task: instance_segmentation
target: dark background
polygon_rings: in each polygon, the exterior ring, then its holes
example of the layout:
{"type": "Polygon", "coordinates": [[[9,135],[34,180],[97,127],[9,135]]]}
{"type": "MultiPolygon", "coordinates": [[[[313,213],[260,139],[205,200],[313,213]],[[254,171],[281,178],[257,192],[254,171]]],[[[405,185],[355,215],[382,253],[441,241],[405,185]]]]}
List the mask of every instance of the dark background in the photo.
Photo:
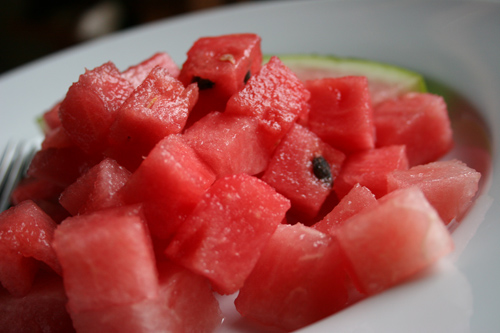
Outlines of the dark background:
{"type": "Polygon", "coordinates": [[[0,0],[0,43],[1,47],[0,58],[0,74],[33,60],[84,41],[116,31],[174,16],[215,7],[250,1],[251,0],[142,0],[0,0]]]}

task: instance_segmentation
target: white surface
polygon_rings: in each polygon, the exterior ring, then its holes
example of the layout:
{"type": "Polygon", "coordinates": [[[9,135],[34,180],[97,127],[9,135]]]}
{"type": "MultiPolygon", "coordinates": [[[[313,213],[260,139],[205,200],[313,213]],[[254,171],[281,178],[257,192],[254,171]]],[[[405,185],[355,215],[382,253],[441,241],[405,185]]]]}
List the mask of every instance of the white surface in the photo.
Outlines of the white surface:
{"type": "MultiPolygon", "coordinates": [[[[463,94],[479,110],[489,127],[492,152],[492,169],[483,179],[481,195],[468,215],[453,233],[458,250],[426,276],[361,302],[302,331],[305,332],[500,332],[500,205],[500,174],[498,168],[498,152],[500,141],[500,4],[490,2],[370,0],[318,1],[267,2],[240,5],[179,17],[127,31],[87,43],[43,59],[0,76],[0,148],[11,138],[29,138],[38,134],[34,119],[63,97],[69,86],[86,68],[92,68],[112,59],[121,70],[148,57],[157,51],[166,51],[181,65],[188,49],[199,36],[241,32],[255,32],[263,37],[262,49],[266,53],[319,53],[370,58],[408,67],[447,84],[463,94]]],[[[234,316],[230,316],[219,332],[258,332],[234,316]]],[[[458,154],[474,164],[480,156],[460,146],[458,154]]],[[[230,299],[222,305],[230,311],[230,299]]]]}

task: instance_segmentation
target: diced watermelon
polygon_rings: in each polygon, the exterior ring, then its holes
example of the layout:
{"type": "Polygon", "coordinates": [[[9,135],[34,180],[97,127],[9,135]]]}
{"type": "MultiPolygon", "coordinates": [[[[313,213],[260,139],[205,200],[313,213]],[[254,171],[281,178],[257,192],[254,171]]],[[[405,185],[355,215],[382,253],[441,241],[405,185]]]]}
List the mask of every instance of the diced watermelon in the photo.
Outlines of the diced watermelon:
{"type": "Polygon", "coordinates": [[[180,70],[177,65],[170,56],[170,55],[164,52],[158,52],[149,58],[136,65],[130,67],[123,72],[122,76],[128,80],[134,88],[138,87],[150,73],[153,69],[158,66],[166,69],[171,76],[176,78],[179,76],[180,70]]]}
{"type": "Polygon", "coordinates": [[[407,154],[410,166],[432,162],[443,156],[450,151],[453,145],[453,135],[446,103],[441,96],[425,93],[408,93],[396,99],[387,100],[379,105],[374,109],[374,121],[376,129],[377,147],[392,145],[406,145],[407,154]]]}
{"type": "Polygon", "coordinates": [[[358,183],[348,192],[332,210],[332,211],[325,216],[322,220],[314,224],[312,227],[327,234],[332,234],[347,220],[361,211],[377,203],[377,200],[371,191],[367,187],[363,186],[358,183]]]}
{"type": "Polygon", "coordinates": [[[373,114],[367,78],[362,76],[347,76],[339,78],[328,78],[306,81],[305,86],[311,93],[310,103],[311,107],[308,119],[308,127],[324,141],[334,147],[346,153],[370,149],[375,147],[375,128],[373,122],[373,114]]]}
{"type": "Polygon", "coordinates": [[[347,157],[334,184],[334,189],[340,199],[342,198],[358,183],[366,187],[378,198],[388,193],[387,186],[387,174],[395,170],[404,170],[408,169],[408,163],[405,146],[394,145],[353,153],[347,157]]]}
{"type": "Polygon", "coordinates": [[[179,225],[194,208],[210,185],[214,182],[216,177],[213,172],[200,158],[192,148],[188,146],[180,134],[168,136],[158,143],[120,191],[119,194],[126,204],[139,203],[144,203],[144,210],[151,233],[158,238],[167,239],[176,231],[179,225]]]}
{"type": "Polygon", "coordinates": [[[411,186],[417,186],[421,189],[432,206],[436,209],[444,223],[448,224],[454,219],[460,219],[471,205],[472,201],[478,190],[478,184],[481,177],[480,173],[470,168],[463,162],[456,160],[439,161],[413,167],[408,170],[400,170],[389,173],[387,177],[388,189],[390,191],[411,186]]]}
{"type": "Polygon", "coordinates": [[[257,34],[248,33],[199,38],[187,52],[187,58],[182,67],[179,78],[186,86],[192,83],[197,83],[200,90],[200,97],[189,118],[188,127],[210,112],[215,111],[224,111],[226,103],[231,96],[243,88],[251,76],[255,75],[260,69],[262,61],[262,55],[260,45],[261,39],[257,34]]]}
{"type": "Polygon", "coordinates": [[[235,301],[236,308],[241,315],[265,325],[277,327],[286,331],[296,330],[332,314],[345,306],[347,300],[346,275],[342,265],[342,260],[337,242],[327,235],[313,229],[300,224],[292,225],[280,225],[272,236],[264,249],[257,263],[241,289],[235,301]]]}
{"type": "Polygon", "coordinates": [[[219,112],[211,112],[185,131],[184,138],[189,144],[200,156],[215,172],[218,177],[234,174],[245,173],[254,175],[264,171],[268,164],[271,153],[262,142],[259,134],[258,121],[251,117],[237,116],[219,112]]]}
{"type": "Polygon", "coordinates": [[[105,154],[115,159],[122,165],[133,171],[137,168],[144,158],[157,143],[167,135],[180,133],[183,129],[190,111],[198,98],[198,89],[194,83],[185,88],[181,82],[170,75],[167,69],[160,67],[155,67],[140,85],[134,91],[117,112],[116,119],[111,127],[109,137],[109,147],[105,154]]]}
{"type": "Polygon", "coordinates": [[[326,198],[329,194],[345,158],[344,154],[328,145],[308,129],[298,124],[294,125],[277,147],[261,179],[266,182],[291,201],[293,208],[311,217],[316,216],[326,198]]]}
{"type": "Polygon", "coordinates": [[[66,132],[62,126],[60,126],[46,133],[44,139],[41,144],[41,149],[56,148],[66,148],[75,146],[66,132]]]}
{"type": "Polygon", "coordinates": [[[43,113],[42,118],[43,123],[42,126],[43,131],[45,134],[59,127],[61,127],[61,122],[59,116],[59,109],[61,102],[58,102],[49,110],[43,113]]]}
{"type": "Polygon", "coordinates": [[[274,149],[281,139],[288,131],[298,118],[309,112],[309,105],[307,104],[310,94],[306,89],[303,84],[290,69],[285,66],[277,57],[271,57],[268,63],[263,66],[258,74],[252,77],[248,82],[244,89],[233,95],[229,100],[226,106],[225,112],[228,113],[255,117],[259,120],[264,140],[271,149],[274,149]]]}
{"type": "MultiPolygon", "coordinates": [[[[24,256],[16,249],[12,249],[0,242],[0,283],[7,292],[15,297],[21,297],[28,294],[34,282],[35,276],[39,269],[39,263],[33,258],[24,256]]],[[[0,316],[1,321],[2,316],[0,316]]]]}
{"type": "Polygon", "coordinates": [[[76,182],[65,188],[60,197],[59,201],[64,208],[73,215],[83,214],[115,206],[122,205],[121,199],[116,194],[130,178],[131,173],[112,159],[106,158],[98,164],[90,169],[84,174],[76,180],[76,182]]]}
{"type": "Polygon", "coordinates": [[[38,275],[29,293],[23,297],[16,297],[11,295],[0,289],[0,331],[4,333],[45,333],[49,332],[54,333],[70,333],[75,331],[73,327],[71,319],[65,308],[67,300],[60,275],[52,274],[38,275]]]}
{"type": "Polygon", "coordinates": [[[88,214],[68,218],[56,229],[53,245],[63,269],[64,286],[68,297],[68,309],[72,315],[82,311],[102,309],[111,306],[123,305],[157,297],[158,293],[158,275],[155,265],[155,260],[150,239],[140,207],[136,205],[116,208],[111,208],[88,214]]]}
{"type": "Polygon", "coordinates": [[[343,226],[337,229],[335,235],[339,242],[342,251],[347,261],[347,269],[354,283],[361,292],[369,295],[377,293],[403,281],[432,264],[437,260],[452,251],[454,246],[451,236],[437,213],[429,203],[420,189],[416,187],[410,187],[405,189],[397,190],[378,200],[378,204],[355,215],[346,221],[343,226]]]}
{"type": "Polygon", "coordinates": [[[102,152],[107,145],[107,138],[109,129],[115,118],[118,109],[133,90],[132,86],[121,74],[113,63],[108,62],[92,70],[88,70],[80,76],[78,81],[73,84],[69,89],[59,108],[59,116],[63,127],[70,138],[78,147],[87,153],[91,153],[102,152]]]}
{"type": "Polygon", "coordinates": [[[231,294],[240,289],[258,258],[262,249],[276,228],[282,221],[290,205],[289,201],[264,182],[255,177],[244,174],[220,177],[208,190],[194,210],[181,226],[166,250],[167,256],[179,264],[209,279],[216,291],[222,294],[231,294]]]}
{"type": "Polygon", "coordinates": [[[47,180],[32,178],[34,177],[28,177],[22,179],[18,184],[14,190],[11,195],[11,201],[13,205],[19,204],[21,202],[27,200],[31,200],[36,201],[44,199],[48,199],[49,200],[58,198],[60,194],[65,188],[47,180]]]}
{"type": "Polygon", "coordinates": [[[52,246],[53,235],[57,225],[46,213],[31,200],[26,200],[8,209],[0,214],[0,242],[6,247],[14,251],[17,251],[26,257],[31,257],[44,263],[51,267],[56,273],[61,273],[61,267],[52,246]]]}

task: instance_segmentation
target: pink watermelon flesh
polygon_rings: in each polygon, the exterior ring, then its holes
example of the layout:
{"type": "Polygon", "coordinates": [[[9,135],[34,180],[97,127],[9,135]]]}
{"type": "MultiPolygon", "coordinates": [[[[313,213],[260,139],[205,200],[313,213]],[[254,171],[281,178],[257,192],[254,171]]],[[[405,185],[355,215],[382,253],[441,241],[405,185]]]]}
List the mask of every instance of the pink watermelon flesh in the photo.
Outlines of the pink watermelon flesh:
{"type": "Polygon", "coordinates": [[[213,110],[223,112],[229,98],[244,87],[250,77],[254,76],[260,69],[262,61],[262,55],[260,45],[261,39],[257,34],[245,33],[200,38],[193,44],[187,53],[187,58],[182,67],[179,78],[185,86],[196,82],[200,90],[200,97],[189,118],[187,128],[213,110]]]}
{"type": "Polygon", "coordinates": [[[453,145],[453,135],[446,103],[442,97],[427,93],[408,93],[396,99],[390,99],[378,105],[374,110],[374,121],[376,129],[377,147],[392,145],[406,145],[407,154],[410,167],[435,161],[450,151],[453,145]]]}
{"type": "Polygon", "coordinates": [[[61,102],[58,102],[49,110],[43,113],[42,117],[43,121],[43,128],[44,134],[53,130],[59,127],[61,127],[61,122],[59,116],[59,109],[61,102]]]}
{"type": "Polygon", "coordinates": [[[0,214],[0,241],[4,247],[12,251],[16,251],[26,257],[31,257],[48,265],[57,273],[61,273],[61,267],[52,246],[54,231],[57,225],[46,213],[31,200],[27,200],[19,204],[8,209],[0,214]]]}
{"type": "Polygon", "coordinates": [[[124,185],[130,177],[131,173],[112,159],[106,158],[97,165],[88,170],[85,174],[78,178],[76,182],[68,186],[61,194],[59,201],[64,208],[73,215],[83,214],[99,210],[110,207],[122,205],[122,201],[116,194],[124,185]]]}
{"type": "Polygon", "coordinates": [[[45,199],[54,199],[58,198],[60,194],[64,189],[64,187],[55,184],[49,181],[30,177],[26,177],[21,180],[18,184],[14,190],[11,195],[11,201],[13,205],[19,204],[21,202],[27,200],[33,200],[33,201],[45,199]]]}
{"type": "Polygon", "coordinates": [[[255,175],[265,170],[269,161],[271,153],[262,142],[259,134],[258,121],[251,117],[237,116],[219,112],[211,112],[193,125],[184,134],[185,140],[214,171],[218,177],[234,174],[244,173],[255,175]]]}
{"type": "Polygon", "coordinates": [[[345,157],[343,153],[326,144],[312,132],[305,127],[295,124],[283,139],[276,149],[261,179],[266,182],[291,201],[292,207],[312,217],[316,216],[331,190],[345,157]]]}
{"type": "Polygon", "coordinates": [[[109,129],[115,118],[118,109],[130,94],[133,89],[132,85],[124,78],[113,63],[109,62],[92,70],[87,70],[69,89],[59,108],[59,116],[63,127],[68,135],[75,144],[85,152],[90,154],[103,151],[107,145],[107,138],[109,129]]]}
{"type": "Polygon", "coordinates": [[[344,224],[344,222],[361,211],[377,203],[377,200],[371,191],[367,187],[363,186],[358,183],[348,192],[332,210],[323,219],[312,226],[315,229],[328,234],[333,234],[338,228],[344,224]]]}
{"type": "Polygon", "coordinates": [[[56,148],[65,148],[75,146],[66,132],[62,126],[60,126],[46,133],[43,141],[41,145],[41,149],[56,148]]]}
{"type": "Polygon", "coordinates": [[[388,146],[350,154],[346,159],[334,184],[334,189],[338,197],[341,199],[358,183],[366,187],[378,198],[388,193],[387,186],[387,174],[395,170],[404,170],[408,169],[408,163],[405,146],[388,146]]]}
{"type": "Polygon", "coordinates": [[[412,186],[418,186],[423,192],[427,199],[436,210],[445,224],[449,224],[452,220],[461,218],[470,206],[474,197],[478,190],[478,184],[481,177],[480,173],[470,168],[463,162],[456,160],[439,161],[413,167],[408,170],[395,171],[387,175],[388,186],[388,190],[391,191],[412,186]]]}
{"type": "Polygon", "coordinates": [[[311,106],[307,123],[309,128],[328,144],[348,154],[353,152],[375,148],[375,129],[373,121],[373,113],[367,79],[361,76],[347,76],[339,78],[328,78],[306,81],[305,84],[311,95],[309,102],[311,106]]]}
{"type": "Polygon", "coordinates": [[[309,105],[307,104],[310,94],[305,88],[302,82],[276,57],[272,57],[267,64],[264,65],[258,74],[250,79],[244,89],[233,95],[228,102],[225,111],[227,113],[248,116],[252,116],[258,119],[264,140],[271,149],[274,149],[281,139],[288,131],[297,120],[301,116],[309,112],[309,105]]]}
{"type": "Polygon", "coordinates": [[[180,133],[183,129],[190,111],[198,98],[198,88],[193,84],[185,88],[181,82],[170,75],[167,69],[160,67],[155,67],[118,110],[115,120],[111,127],[109,137],[109,147],[105,153],[133,172],[155,145],[167,135],[180,133]]]}
{"type": "Polygon", "coordinates": [[[15,297],[22,297],[28,294],[31,288],[36,275],[39,269],[39,265],[37,261],[31,257],[24,257],[19,251],[12,249],[0,242],[0,285],[11,295],[15,297]]]}
{"type": "Polygon", "coordinates": [[[170,135],[159,142],[130,178],[118,194],[126,204],[143,203],[145,213],[150,231],[153,236],[163,239],[167,239],[175,233],[179,225],[194,208],[210,185],[215,181],[215,176],[212,170],[203,162],[192,148],[188,146],[181,135],[170,135]]]}
{"type": "Polygon", "coordinates": [[[346,277],[343,267],[338,244],[329,236],[299,223],[294,225],[280,225],[270,239],[263,251],[257,263],[241,289],[235,301],[236,308],[243,317],[249,318],[265,325],[272,326],[288,331],[296,330],[332,314],[345,306],[347,300],[346,277]]]}
{"type": "Polygon", "coordinates": [[[67,300],[61,278],[57,274],[47,274],[38,275],[29,293],[22,297],[16,297],[11,295],[0,289],[0,330],[4,333],[45,333],[49,332],[58,333],[68,333],[75,332],[71,319],[65,308],[67,300]]]}
{"type": "Polygon", "coordinates": [[[218,179],[208,190],[192,213],[181,226],[166,250],[166,255],[175,262],[209,279],[216,291],[222,294],[231,294],[240,289],[258,258],[261,250],[278,225],[283,219],[290,206],[289,201],[278,193],[271,187],[257,178],[244,174],[239,174],[218,179]]]}
{"type": "Polygon", "coordinates": [[[180,70],[177,65],[173,60],[167,53],[163,52],[158,52],[149,58],[136,65],[130,67],[123,72],[122,76],[129,81],[133,88],[137,88],[146,78],[154,68],[158,66],[164,68],[168,71],[169,75],[176,78],[179,76],[180,70]]]}
{"type": "Polygon", "coordinates": [[[56,229],[53,245],[62,266],[65,289],[68,297],[68,308],[71,314],[83,311],[102,309],[111,306],[116,306],[133,303],[157,297],[158,291],[158,275],[150,237],[139,205],[115,208],[111,208],[88,214],[68,218],[56,229]]]}
{"type": "Polygon", "coordinates": [[[429,266],[453,250],[453,241],[450,234],[437,213],[429,203],[420,189],[416,187],[411,187],[395,191],[380,199],[377,204],[353,216],[337,229],[335,235],[340,245],[342,252],[346,259],[348,272],[357,287],[362,293],[370,295],[380,292],[396,284],[400,283],[429,266]]]}

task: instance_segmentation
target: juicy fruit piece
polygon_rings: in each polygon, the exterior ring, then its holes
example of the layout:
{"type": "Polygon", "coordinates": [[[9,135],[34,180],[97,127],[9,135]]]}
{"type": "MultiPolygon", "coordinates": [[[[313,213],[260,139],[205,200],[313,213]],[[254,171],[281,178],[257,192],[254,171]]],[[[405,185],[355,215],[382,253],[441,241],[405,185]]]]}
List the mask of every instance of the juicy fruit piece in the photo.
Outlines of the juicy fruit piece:
{"type": "Polygon", "coordinates": [[[188,115],[198,98],[198,88],[193,84],[185,88],[181,82],[170,75],[166,68],[154,67],[145,79],[131,94],[117,112],[116,119],[111,127],[109,135],[109,146],[106,151],[107,155],[112,157],[133,172],[155,145],[167,135],[180,133],[184,128],[188,115]]]}
{"type": "Polygon", "coordinates": [[[312,228],[328,234],[334,234],[337,229],[343,225],[346,220],[367,208],[377,203],[377,200],[371,191],[367,187],[363,186],[358,183],[354,186],[322,220],[314,224],[312,228]]]}
{"type": "Polygon", "coordinates": [[[388,190],[391,191],[412,186],[418,186],[422,191],[427,199],[436,210],[445,224],[449,224],[454,219],[460,219],[470,206],[473,198],[476,194],[478,190],[478,184],[481,177],[480,173],[470,168],[462,162],[457,160],[452,160],[448,161],[439,161],[423,165],[415,166],[407,170],[395,171],[387,175],[388,190]]]}
{"type": "Polygon", "coordinates": [[[215,180],[215,176],[212,170],[205,164],[191,147],[190,148],[181,135],[170,135],[160,141],[132,175],[129,180],[119,192],[120,196],[126,204],[142,203],[150,231],[153,236],[166,240],[174,234],[179,225],[194,208],[205,192],[215,180]]]}
{"type": "Polygon", "coordinates": [[[21,297],[27,295],[29,292],[35,279],[36,273],[38,272],[39,268],[38,262],[33,258],[24,256],[16,249],[12,249],[0,242],[0,283],[7,292],[15,297],[21,297]]]}
{"type": "Polygon", "coordinates": [[[121,74],[113,63],[109,62],[92,70],[87,70],[69,89],[59,108],[59,116],[63,127],[68,135],[75,144],[85,152],[91,154],[101,152],[106,148],[109,129],[115,118],[117,110],[133,90],[132,86],[121,74]]]}
{"type": "Polygon", "coordinates": [[[277,327],[286,331],[296,330],[323,318],[341,309],[347,302],[346,276],[342,266],[340,251],[337,242],[329,236],[313,229],[300,224],[292,225],[280,225],[272,236],[264,249],[257,263],[241,289],[235,301],[236,309],[244,316],[265,325],[277,327]]]}
{"type": "Polygon", "coordinates": [[[383,102],[374,109],[374,119],[377,140],[376,145],[380,147],[390,145],[405,145],[410,166],[432,162],[443,156],[450,151],[453,145],[453,135],[445,101],[441,96],[431,94],[411,93],[402,96],[397,99],[391,99],[383,102]]]}
{"type": "Polygon", "coordinates": [[[257,120],[251,117],[236,116],[221,112],[211,112],[194,124],[184,132],[183,136],[186,141],[214,171],[218,178],[228,175],[243,173],[254,175],[264,171],[267,166],[271,154],[261,141],[258,128],[259,125],[257,120]]]}
{"type": "Polygon", "coordinates": [[[346,153],[375,148],[375,130],[373,122],[373,113],[367,78],[362,76],[347,76],[339,78],[328,78],[305,81],[306,88],[311,92],[310,102],[311,107],[307,123],[309,128],[328,144],[346,153]]]}
{"type": "Polygon", "coordinates": [[[75,181],[76,182],[68,186],[61,194],[59,201],[66,210],[73,215],[83,214],[115,206],[120,206],[123,202],[116,196],[117,191],[123,187],[130,177],[131,173],[122,167],[116,161],[106,158],[97,165],[93,167],[75,181]]]}
{"type": "Polygon", "coordinates": [[[231,294],[240,289],[258,258],[262,249],[276,228],[281,222],[290,206],[289,201],[278,193],[271,187],[257,178],[244,174],[239,174],[218,179],[208,190],[189,217],[183,223],[167,248],[165,252],[169,258],[181,265],[209,279],[216,291],[222,294],[231,294]]]}
{"type": "Polygon", "coordinates": [[[420,74],[401,67],[365,59],[351,58],[344,58],[327,55],[308,55],[278,55],[284,64],[292,69],[302,81],[330,77],[357,76],[364,76],[368,79],[371,98],[373,105],[377,105],[381,102],[390,98],[395,98],[408,92],[425,92],[427,91],[424,79],[420,74]]]}
{"type": "Polygon", "coordinates": [[[126,206],[128,207],[112,208],[88,214],[68,218],[58,227],[55,233],[53,245],[63,269],[64,286],[68,297],[68,309],[72,315],[81,311],[102,309],[107,307],[132,303],[156,297],[158,293],[158,278],[151,241],[139,206],[126,206]]]}
{"type": "Polygon", "coordinates": [[[177,65],[170,56],[166,53],[162,52],[158,52],[149,58],[136,65],[130,67],[123,72],[122,76],[129,81],[134,88],[137,88],[145,79],[155,67],[159,67],[164,68],[168,71],[169,75],[176,78],[179,76],[180,70],[177,65]]]}
{"type": "Polygon", "coordinates": [[[408,169],[408,163],[405,146],[393,145],[369,150],[351,154],[347,157],[334,185],[334,189],[338,197],[341,199],[358,183],[369,188],[372,193],[378,198],[388,193],[387,184],[387,174],[395,170],[404,170],[408,169]]]}
{"type": "Polygon", "coordinates": [[[229,98],[244,87],[248,80],[260,70],[262,59],[262,55],[260,46],[261,38],[255,34],[247,33],[245,34],[233,34],[200,38],[194,43],[187,53],[187,58],[182,67],[179,78],[186,86],[192,83],[197,83],[200,90],[200,99],[190,115],[188,127],[208,113],[214,111],[223,111],[229,98]]]}
{"type": "Polygon", "coordinates": [[[363,211],[346,221],[344,225],[338,229],[335,234],[347,262],[347,267],[350,277],[361,292],[369,295],[377,293],[401,282],[430,265],[440,258],[451,252],[454,246],[451,236],[437,213],[425,198],[421,190],[416,187],[412,187],[392,192],[379,200],[378,204],[369,209],[363,211]]]}
{"type": "Polygon", "coordinates": [[[321,206],[331,191],[345,157],[343,153],[331,147],[325,143],[312,132],[301,125],[295,124],[283,139],[276,149],[261,179],[270,185],[291,201],[293,208],[309,216],[313,217],[317,215],[321,206]]]}
{"type": "Polygon", "coordinates": [[[268,63],[262,67],[259,73],[250,79],[244,89],[233,95],[227,103],[225,113],[256,117],[260,123],[260,128],[265,142],[270,149],[274,149],[281,139],[288,131],[296,120],[309,112],[309,107],[307,103],[310,93],[305,88],[292,71],[285,66],[277,57],[272,57],[268,63]]]}
{"type": "Polygon", "coordinates": [[[43,274],[38,276],[29,293],[23,297],[16,297],[9,294],[0,288],[0,323],[1,331],[5,333],[36,332],[63,332],[70,333],[75,331],[73,327],[71,319],[65,308],[67,300],[61,278],[57,275],[53,274],[43,274]]]}

